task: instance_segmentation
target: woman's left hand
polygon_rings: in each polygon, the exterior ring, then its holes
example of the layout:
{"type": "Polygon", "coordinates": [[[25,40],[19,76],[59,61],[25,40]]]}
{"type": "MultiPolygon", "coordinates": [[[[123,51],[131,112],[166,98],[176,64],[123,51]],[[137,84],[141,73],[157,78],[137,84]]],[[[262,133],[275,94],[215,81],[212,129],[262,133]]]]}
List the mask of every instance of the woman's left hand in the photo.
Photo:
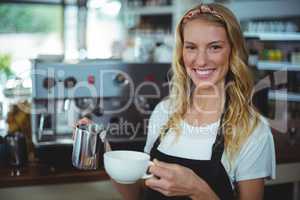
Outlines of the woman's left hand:
{"type": "Polygon", "coordinates": [[[190,169],[177,164],[172,164],[154,160],[154,165],[150,167],[150,171],[154,176],[154,178],[149,179],[145,181],[145,185],[152,189],[157,191],[161,193],[166,196],[188,196],[195,200],[199,200],[218,199],[216,195],[204,180],[202,179],[190,169]]]}

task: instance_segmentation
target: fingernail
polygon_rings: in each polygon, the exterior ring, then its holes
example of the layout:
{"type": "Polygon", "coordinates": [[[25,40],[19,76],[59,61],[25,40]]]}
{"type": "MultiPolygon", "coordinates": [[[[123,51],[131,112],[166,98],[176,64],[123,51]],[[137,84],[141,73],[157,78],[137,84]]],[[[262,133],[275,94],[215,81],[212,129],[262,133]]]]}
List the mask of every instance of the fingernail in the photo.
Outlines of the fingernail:
{"type": "Polygon", "coordinates": [[[149,172],[152,173],[153,171],[153,166],[149,167],[149,172]]]}
{"type": "Polygon", "coordinates": [[[154,164],[158,165],[159,163],[160,162],[156,159],[153,160],[154,164]]]}

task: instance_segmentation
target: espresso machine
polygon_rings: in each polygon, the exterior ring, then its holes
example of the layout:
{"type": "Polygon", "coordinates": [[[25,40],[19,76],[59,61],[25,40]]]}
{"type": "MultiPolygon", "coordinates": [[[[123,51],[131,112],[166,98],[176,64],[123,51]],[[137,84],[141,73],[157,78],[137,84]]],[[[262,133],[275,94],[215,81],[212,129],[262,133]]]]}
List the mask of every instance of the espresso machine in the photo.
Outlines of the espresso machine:
{"type": "Polygon", "coordinates": [[[63,163],[71,166],[71,157],[73,141],[72,136],[75,123],[81,118],[86,117],[103,126],[107,129],[107,138],[114,149],[125,149],[142,150],[146,139],[148,119],[152,111],[158,102],[168,95],[168,90],[167,75],[170,68],[170,64],[165,64],[147,63],[143,64],[137,63],[126,63],[119,61],[102,61],[100,60],[91,62],[87,61],[76,63],[54,63],[35,61],[33,66],[32,77],[33,84],[32,99],[32,137],[35,148],[36,156],[42,161],[47,162],[51,165],[60,165],[63,163]]]}

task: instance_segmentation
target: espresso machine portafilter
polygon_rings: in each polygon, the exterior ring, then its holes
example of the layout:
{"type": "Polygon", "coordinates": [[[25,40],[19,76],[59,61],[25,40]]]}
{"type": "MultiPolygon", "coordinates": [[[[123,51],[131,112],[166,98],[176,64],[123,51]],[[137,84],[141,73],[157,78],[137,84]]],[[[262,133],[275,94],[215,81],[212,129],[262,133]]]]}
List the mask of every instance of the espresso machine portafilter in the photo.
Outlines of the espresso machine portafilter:
{"type": "Polygon", "coordinates": [[[167,74],[171,64],[162,64],[148,63],[141,64],[135,63],[111,62],[101,61],[75,63],[77,64],[60,63],[34,62],[32,74],[33,88],[32,111],[31,119],[32,125],[33,142],[36,150],[36,154],[38,158],[53,165],[60,164],[65,161],[67,165],[73,166],[71,161],[73,144],[72,135],[74,128],[74,124],[83,117],[87,117],[107,130],[107,140],[116,148],[141,150],[146,140],[147,126],[149,117],[156,104],[164,98],[168,94],[167,74]]]}

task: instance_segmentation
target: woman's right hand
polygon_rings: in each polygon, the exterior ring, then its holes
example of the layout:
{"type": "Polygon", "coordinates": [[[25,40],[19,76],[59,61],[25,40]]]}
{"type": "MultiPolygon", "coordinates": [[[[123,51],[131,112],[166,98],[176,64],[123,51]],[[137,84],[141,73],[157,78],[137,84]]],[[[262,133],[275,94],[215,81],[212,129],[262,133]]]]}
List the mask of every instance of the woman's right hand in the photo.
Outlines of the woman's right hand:
{"type": "Polygon", "coordinates": [[[88,119],[90,118],[85,117],[81,119],[76,122],[75,127],[78,125],[84,124],[88,124],[92,123],[92,120],[88,119]]]}
{"type": "Polygon", "coordinates": [[[85,124],[85,125],[93,123],[92,122],[92,120],[88,119],[90,118],[85,117],[81,119],[76,122],[73,126],[73,130],[72,139],[74,139],[75,130],[78,125],[80,125],[85,124]]]}

